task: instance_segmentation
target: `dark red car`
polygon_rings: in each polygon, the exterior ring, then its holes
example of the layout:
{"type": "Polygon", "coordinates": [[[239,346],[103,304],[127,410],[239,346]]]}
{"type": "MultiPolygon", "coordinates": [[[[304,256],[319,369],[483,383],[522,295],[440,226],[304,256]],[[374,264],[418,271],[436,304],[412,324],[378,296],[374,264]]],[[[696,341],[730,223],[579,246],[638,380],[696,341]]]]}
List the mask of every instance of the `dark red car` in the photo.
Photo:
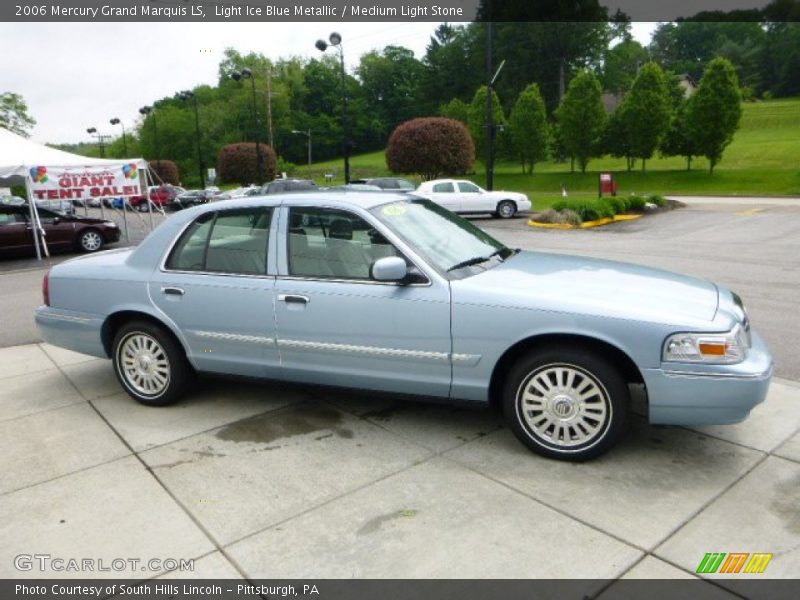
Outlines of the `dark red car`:
{"type": "MultiPolygon", "coordinates": [[[[152,204],[156,207],[165,207],[176,199],[178,195],[185,192],[185,189],[167,184],[163,184],[158,186],[151,186],[148,191],[152,204]]],[[[131,197],[129,201],[132,207],[142,212],[148,211],[147,199],[144,195],[131,197]]]]}
{"type": "MultiPolygon", "coordinates": [[[[76,250],[84,252],[96,252],[108,244],[116,242],[120,239],[120,230],[116,223],[99,219],[63,215],[40,207],[38,213],[45,232],[48,248],[52,251],[76,250]]],[[[12,255],[33,254],[35,250],[28,205],[20,206],[0,206],[0,255],[12,255]]]]}

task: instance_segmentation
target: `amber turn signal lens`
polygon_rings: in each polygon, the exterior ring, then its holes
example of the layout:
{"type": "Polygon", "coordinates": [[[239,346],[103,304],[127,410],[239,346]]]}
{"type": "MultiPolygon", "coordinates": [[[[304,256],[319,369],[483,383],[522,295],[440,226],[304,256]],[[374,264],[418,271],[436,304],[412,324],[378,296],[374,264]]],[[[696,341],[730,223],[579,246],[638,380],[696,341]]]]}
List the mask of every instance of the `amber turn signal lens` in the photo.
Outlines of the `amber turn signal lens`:
{"type": "Polygon", "coordinates": [[[699,342],[699,349],[702,355],[716,356],[725,356],[726,352],[726,344],[715,343],[699,342]]]}

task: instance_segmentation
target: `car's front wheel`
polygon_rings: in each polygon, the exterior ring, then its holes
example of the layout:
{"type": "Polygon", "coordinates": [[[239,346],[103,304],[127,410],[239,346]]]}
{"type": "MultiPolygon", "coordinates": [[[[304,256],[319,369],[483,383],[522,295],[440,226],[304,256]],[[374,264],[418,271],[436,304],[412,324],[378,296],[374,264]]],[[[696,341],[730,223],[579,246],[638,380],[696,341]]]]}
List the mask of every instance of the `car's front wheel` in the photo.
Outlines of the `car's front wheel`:
{"type": "Polygon", "coordinates": [[[497,207],[496,214],[498,217],[508,219],[506,218],[511,218],[515,215],[517,211],[517,207],[515,202],[508,200],[506,200],[499,203],[497,207]]]}
{"type": "Polygon", "coordinates": [[[94,229],[87,229],[81,233],[78,239],[78,244],[81,250],[84,252],[90,253],[99,251],[104,246],[104,239],[101,233],[94,229]]]}
{"type": "Polygon", "coordinates": [[[122,326],[115,336],[113,343],[113,359],[116,376],[129,395],[141,403],[152,406],[165,406],[178,400],[184,393],[189,380],[190,369],[183,351],[176,341],[159,326],[143,321],[135,321],[122,326]]]}
{"type": "Polygon", "coordinates": [[[596,353],[578,347],[570,348],[534,351],[523,358],[511,369],[505,383],[503,395],[503,410],[509,426],[517,437],[532,450],[547,457],[573,461],[581,461],[593,458],[603,453],[615,444],[626,428],[629,396],[627,383],[614,366],[596,353]]]}

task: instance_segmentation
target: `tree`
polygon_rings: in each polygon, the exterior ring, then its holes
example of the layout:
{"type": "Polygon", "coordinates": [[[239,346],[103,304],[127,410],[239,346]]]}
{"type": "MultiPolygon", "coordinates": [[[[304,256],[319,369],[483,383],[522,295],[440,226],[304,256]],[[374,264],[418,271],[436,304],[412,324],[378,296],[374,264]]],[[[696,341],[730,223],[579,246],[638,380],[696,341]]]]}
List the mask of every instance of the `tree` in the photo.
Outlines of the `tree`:
{"type": "Polygon", "coordinates": [[[626,166],[628,171],[631,171],[635,163],[635,159],[630,141],[631,137],[628,130],[628,120],[625,114],[625,108],[624,103],[613,112],[609,119],[603,135],[603,151],[615,157],[626,159],[626,166]]]}
{"type": "Polygon", "coordinates": [[[664,73],[656,63],[648,63],[642,67],[634,82],[630,93],[626,96],[618,110],[619,114],[616,125],[620,129],[616,133],[624,137],[629,157],[642,159],[642,171],[646,169],[646,161],[651,158],[669,127],[672,111],[669,90],[664,73]]]}
{"type": "Polygon", "coordinates": [[[397,46],[386,46],[381,52],[372,51],[362,55],[359,66],[356,71],[361,83],[361,89],[368,112],[379,120],[385,134],[397,124],[405,121],[417,115],[418,107],[422,100],[421,82],[423,69],[422,63],[415,58],[412,50],[397,46]]]}
{"type": "MultiPolygon", "coordinates": [[[[468,128],[474,142],[475,148],[478,156],[484,157],[483,163],[486,163],[487,139],[487,86],[481,86],[476,92],[469,107],[468,118],[468,128]]],[[[505,128],[506,121],[502,106],[496,92],[492,91],[493,97],[493,119],[496,130],[505,128]]]]}
{"type": "Polygon", "coordinates": [[[674,112],[671,121],[669,128],[661,143],[661,154],[665,156],[682,156],[686,158],[687,164],[687,171],[691,170],[691,163],[693,158],[697,153],[693,138],[689,135],[686,116],[688,101],[684,100],[674,112]]]}
{"type": "Polygon", "coordinates": [[[423,62],[424,68],[421,87],[425,91],[423,108],[433,111],[438,106],[454,98],[469,101],[473,92],[484,79],[483,47],[479,35],[479,30],[474,26],[454,26],[446,22],[438,26],[427,47],[423,62]]]}
{"type": "MultiPolygon", "coordinates": [[[[220,151],[218,161],[220,181],[227,183],[238,183],[242,185],[250,184],[259,180],[258,155],[255,143],[236,143],[224,146],[220,151]]],[[[277,171],[277,158],[273,149],[265,144],[259,144],[262,159],[264,163],[264,173],[267,181],[274,179],[277,171]]]]}
{"type": "Polygon", "coordinates": [[[179,169],[175,162],[170,160],[159,160],[157,161],[149,161],[149,166],[154,176],[154,183],[161,182],[177,185],[181,184],[179,169]]]}
{"type": "Polygon", "coordinates": [[[519,95],[509,118],[513,148],[521,162],[523,170],[532,173],[536,162],[544,160],[548,157],[549,145],[548,128],[545,105],[538,86],[534,83],[526,87],[519,95]]]}
{"type": "Polygon", "coordinates": [[[721,158],[724,150],[731,141],[735,132],[738,128],[741,116],[741,94],[735,68],[727,59],[718,58],[711,61],[708,65],[696,93],[690,98],[687,109],[687,133],[694,141],[698,154],[706,157],[709,161],[711,174],[721,158]]]}
{"type": "Polygon", "coordinates": [[[604,130],[607,118],[602,101],[602,90],[598,79],[593,73],[587,70],[582,70],[570,83],[566,93],[556,113],[559,124],[561,140],[567,153],[578,161],[581,171],[585,172],[589,160],[596,152],[604,130]]]}
{"type": "Polygon", "coordinates": [[[36,122],[28,113],[28,107],[21,95],[11,92],[6,92],[0,95],[0,126],[7,129],[12,132],[25,137],[29,137],[29,131],[35,126],[36,122]]]}
{"type": "Polygon", "coordinates": [[[439,114],[444,117],[457,120],[467,125],[469,118],[470,105],[458,98],[455,98],[440,107],[439,114]]]}
{"type": "Polygon", "coordinates": [[[630,90],[637,75],[640,66],[648,62],[649,58],[647,50],[638,42],[632,39],[626,39],[606,51],[603,63],[602,77],[604,89],[615,94],[621,94],[630,90]]]}
{"type": "Polygon", "coordinates": [[[682,156],[686,158],[687,164],[687,171],[691,169],[692,158],[697,155],[692,136],[688,135],[686,116],[688,101],[685,90],[680,84],[680,79],[672,73],[666,73],[672,112],[669,127],[661,142],[659,151],[662,156],[682,156]]]}
{"type": "Polygon", "coordinates": [[[386,151],[386,160],[388,168],[393,172],[409,174],[418,174],[427,180],[433,179],[443,174],[460,175],[467,173],[473,166],[475,158],[475,147],[468,131],[464,124],[456,120],[440,117],[415,118],[398,126],[391,135],[386,151]]]}

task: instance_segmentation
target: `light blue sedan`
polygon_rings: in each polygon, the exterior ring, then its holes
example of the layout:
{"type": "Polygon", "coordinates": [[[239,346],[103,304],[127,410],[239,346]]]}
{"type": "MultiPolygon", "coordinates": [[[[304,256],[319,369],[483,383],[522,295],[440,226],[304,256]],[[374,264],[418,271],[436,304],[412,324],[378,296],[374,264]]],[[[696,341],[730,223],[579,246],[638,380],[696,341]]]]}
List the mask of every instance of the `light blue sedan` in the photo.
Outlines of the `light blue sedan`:
{"type": "Polygon", "coordinates": [[[45,304],[35,316],[44,339],[51,344],[111,360],[120,383],[135,400],[158,407],[178,400],[195,372],[218,373],[494,404],[502,408],[511,429],[530,449],[549,457],[579,461],[599,455],[617,441],[626,428],[631,384],[645,386],[650,423],[700,425],[739,422],[766,396],[774,363],[762,339],[753,332],[740,297],[710,282],[629,264],[510,249],[467,221],[427,200],[395,194],[318,192],[309,194],[242,198],[192,208],[170,217],[136,248],[102,253],[55,265],[43,282],[45,304]]]}

